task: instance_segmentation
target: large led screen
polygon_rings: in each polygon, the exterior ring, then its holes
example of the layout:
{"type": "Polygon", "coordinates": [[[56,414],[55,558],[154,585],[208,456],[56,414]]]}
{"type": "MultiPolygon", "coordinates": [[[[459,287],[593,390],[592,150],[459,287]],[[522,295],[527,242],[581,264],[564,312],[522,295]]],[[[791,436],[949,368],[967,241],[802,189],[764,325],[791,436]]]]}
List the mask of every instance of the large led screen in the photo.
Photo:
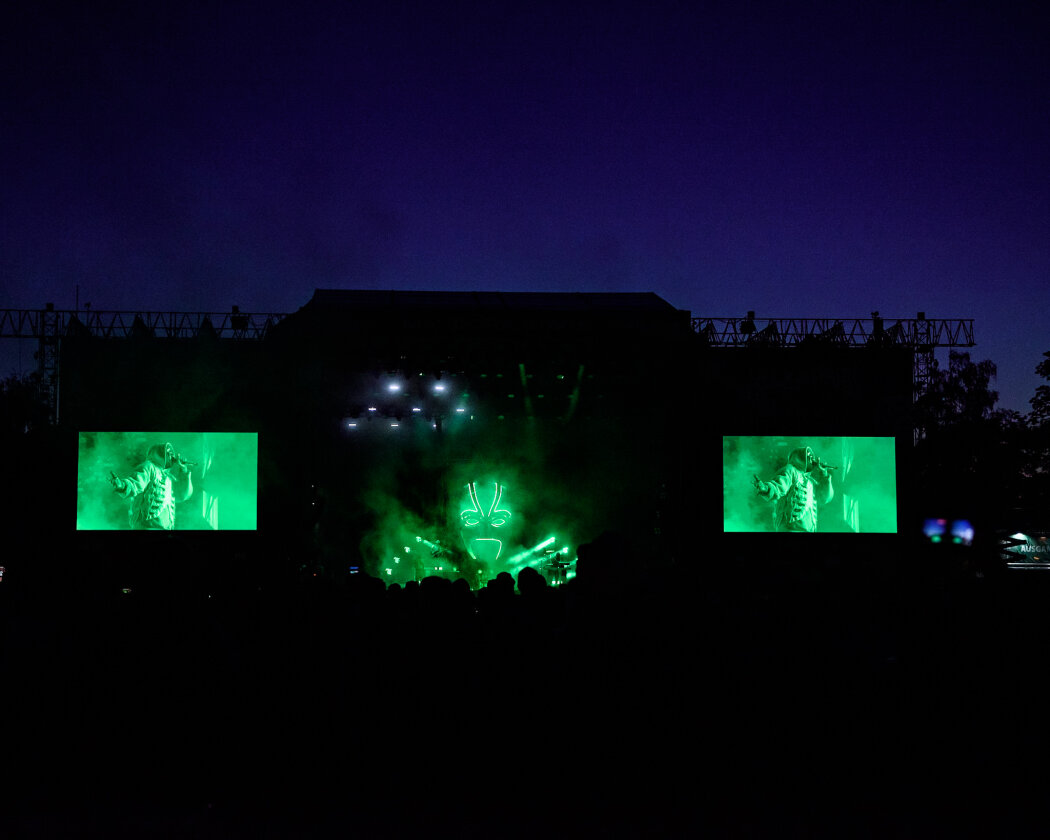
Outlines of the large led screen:
{"type": "Polygon", "coordinates": [[[894,437],[866,437],[724,436],[723,441],[723,532],[870,533],[897,533],[897,499],[894,437]]]}
{"type": "Polygon", "coordinates": [[[257,526],[258,435],[251,433],[130,432],[80,432],[78,450],[77,530],[255,530],[257,526]]]}

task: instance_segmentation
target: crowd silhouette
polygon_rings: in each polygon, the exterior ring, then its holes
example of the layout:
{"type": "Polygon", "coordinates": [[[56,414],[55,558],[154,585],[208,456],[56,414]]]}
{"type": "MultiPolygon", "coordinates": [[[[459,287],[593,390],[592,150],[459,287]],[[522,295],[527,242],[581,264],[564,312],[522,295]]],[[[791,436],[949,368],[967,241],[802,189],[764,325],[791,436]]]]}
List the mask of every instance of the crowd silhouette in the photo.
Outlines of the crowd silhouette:
{"type": "Polygon", "coordinates": [[[1016,836],[1034,828],[1041,780],[1030,760],[1042,754],[1040,664],[1047,639],[1042,578],[1007,573],[958,547],[915,546],[891,559],[870,548],[839,557],[792,550],[761,562],[702,553],[672,562],[640,557],[623,534],[607,533],[579,547],[575,578],[552,587],[537,568],[498,574],[476,591],[464,581],[431,577],[397,586],[367,575],[250,575],[244,569],[282,567],[239,551],[193,549],[172,536],[116,559],[109,549],[66,566],[10,559],[1,585],[5,824],[29,836],[454,836],[458,837],[625,836],[1016,836]]]}

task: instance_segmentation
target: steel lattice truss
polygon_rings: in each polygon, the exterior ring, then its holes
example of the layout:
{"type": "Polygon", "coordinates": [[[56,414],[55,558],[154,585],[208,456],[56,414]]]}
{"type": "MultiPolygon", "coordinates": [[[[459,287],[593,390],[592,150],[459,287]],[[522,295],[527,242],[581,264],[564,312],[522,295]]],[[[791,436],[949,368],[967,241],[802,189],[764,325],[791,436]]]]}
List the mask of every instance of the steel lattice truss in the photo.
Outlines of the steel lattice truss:
{"type": "Polygon", "coordinates": [[[711,346],[732,347],[757,346],[794,346],[807,341],[846,346],[895,345],[924,350],[936,347],[973,347],[973,319],[928,319],[924,318],[890,319],[781,318],[757,319],[751,316],[740,318],[692,318],[693,329],[711,346]],[[887,320],[892,320],[892,325],[886,326],[887,320]]]}
{"type": "MultiPolygon", "coordinates": [[[[781,318],[757,319],[752,311],[744,318],[692,318],[692,327],[706,345],[717,347],[787,347],[809,344],[849,347],[904,347],[913,350],[912,398],[917,399],[927,391],[936,368],[934,349],[938,347],[974,347],[973,319],[927,319],[921,312],[917,318],[896,319],[887,327],[887,320],[875,313],[868,319],[802,318],[781,318]]],[[[916,441],[925,433],[917,427],[914,431],[916,441]]]]}
{"type": "Polygon", "coordinates": [[[242,313],[236,309],[227,313],[201,312],[172,312],[68,310],[22,310],[6,309],[0,310],[0,337],[59,339],[73,331],[99,338],[121,338],[143,333],[162,338],[194,338],[203,331],[212,331],[221,338],[244,339],[259,339],[287,315],[276,313],[242,313]]]}
{"type": "MultiPolygon", "coordinates": [[[[933,350],[938,347],[974,347],[973,319],[928,319],[923,316],[896,320],[888,327],[885,319],[876,316],[866,319],[806,318],[779,318],[757,319],[751,311],[743,318],[692,318],[692,327],[705,344],[714,347],[789,347],[811,342],[845,347],[874,346],[902,346],[914,350],[913,386],[916,397],[926,390],[935,366],[933,350]]],[[[48,386],[53,421],[58,422],[58,370],[61,340],[66,336],[79,335],[100,338],[125,338],[135,335],[162,338],[193,338],[206,332],[225,339],[253,340],[262,338],[287,315],[282,313],[243,313],[235,306],[231,312],[179,312],[56,310],[51,305],[41,310],[0,309],[0,338],[36,339],[39,343],[38,364],[48,386]]]]}
{"type": "Polygon", "coordinates": [[[37,353],[38,366],[47,388],[52,422],[57,423],[59,418],[59,361],[62,338],[75,335],[102,338],[126,338],[134,335],[164,338],[193,338],[204,333],[211,333],[221,338],[249,340],[263,338],[272,327],[286,316],[278,313],[241,313],[236,306],[229,313],[68,310],[56,310],[50,305],[42,310],[0,309],[0,337],[34,339],[40,344],[37,353]]]}

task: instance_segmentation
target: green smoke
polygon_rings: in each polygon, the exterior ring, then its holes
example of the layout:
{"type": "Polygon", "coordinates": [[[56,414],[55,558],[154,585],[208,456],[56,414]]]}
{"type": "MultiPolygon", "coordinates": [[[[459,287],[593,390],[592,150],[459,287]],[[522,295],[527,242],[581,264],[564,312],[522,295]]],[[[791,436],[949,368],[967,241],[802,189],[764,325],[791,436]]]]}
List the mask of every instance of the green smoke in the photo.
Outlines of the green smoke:
{"type": "Polygon", "coordinates": [[[365,570],[390,582],[403,582],[423,573],[466,578],[474,587],[503,571],[518,573],[524,560],[542,573],[549,557],[535,547],[554,535],[557,550],[568,547],[571,560],[577,545],[616,525],[615,505],[630,505],[634,485],[625,479],[622,460],[608,457],[610,452],[622,451],[607,439],[593,433],[586,442],[560,428],[545,429],[539,424],[493,422],[469,435],[429,435],[429,441],[400,445],[372,443],[361,438],[360,449],[369,456],[353,477],[361,489],[347,507],[367,514],[361,519],[360,560],[365,570]],[[472,482],[486,518],[474,531],[464,527],[463,511],[474,508],[468,488],[472,482]],[[497,483],[501,489],[499,508],[510,513],[495,527],[489,514],[497,483]],[[471,543],[479,537],[500,542],[471,543]]]}

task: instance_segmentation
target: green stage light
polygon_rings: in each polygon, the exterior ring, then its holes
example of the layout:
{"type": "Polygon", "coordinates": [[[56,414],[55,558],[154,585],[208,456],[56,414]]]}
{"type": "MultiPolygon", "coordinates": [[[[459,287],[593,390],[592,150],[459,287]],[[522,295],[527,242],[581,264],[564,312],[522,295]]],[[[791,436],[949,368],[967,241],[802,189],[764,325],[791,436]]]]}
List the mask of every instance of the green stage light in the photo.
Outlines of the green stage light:
{"type": "Polygon", "coordinates": [[[556,536],[551,536],[530,549],[524,550],[514,555],[508,559],[507,564],[510,565],[519,564],[523,567],[532,561],[533,557],[538,554],[545,548],[553,543],[557,540],[556,536]]]}
{"type": "Polygon", "coordinates": [[[417,536],[416,541],[424,545],[428,548],[435,552],[441,550],[441,546],[434,542],[425,539],[421,537],[417,536]]]}

